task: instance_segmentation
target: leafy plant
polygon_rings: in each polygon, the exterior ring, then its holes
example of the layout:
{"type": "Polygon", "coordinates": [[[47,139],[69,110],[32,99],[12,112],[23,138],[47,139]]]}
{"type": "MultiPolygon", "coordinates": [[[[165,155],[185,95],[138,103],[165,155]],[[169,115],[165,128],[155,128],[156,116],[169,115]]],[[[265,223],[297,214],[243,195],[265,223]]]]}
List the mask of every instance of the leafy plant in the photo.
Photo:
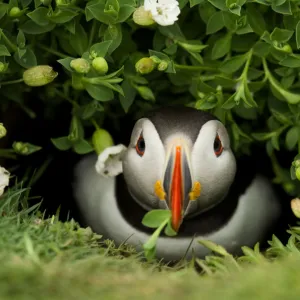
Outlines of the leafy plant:
{"type": "Polygon", "coordinates": [[[168,210],[152,210],[145,214],[144,218],[143,216],[142,224],[147,227],[152,228],[156,228],[156,229],[149,239],[144,245],[143,243],[144,253],[145,257],[149,260],[151,260],[155,257],[157,240],[160,235],[164,229],[164,233],[168,236],[174,236],[177,234],[173,229],[171,225],[171,212],[168,210]]]}
{"type": "MultiPolygon", "coordinates": [[[[173,25],[163,26],[154,21],[143,9],[143,0],[10,0],[0,2],[0,108],[3,114],[12,103],[18,105],[26,118],[36,119],[38,112],[41,118],[56,123],[56,117],[61,108],[69,104],[69,114],[63,117],[70,121],[68,127],[62,125],[59,134],[47,137],[54,147],[62,151],[71,151],[81,155],[102,149],[102,145],[113,144],[109,134],[97,135],[106,120],[120,131],[122,127],[118,117],[128,115],[134,120],[150,109],[170,104],[180,104],[211,112],[227,126],[231,138],[233,150],[239,155],[250,155],[253,144],[263,144],[272,163],[275,183],[280,184],[291,197],[300,196],[300,170],[299,166],[300,138],[300,86],[299,82],[300,56],[300,12],[297,1],[283,0],[183,0],[179,1],[180,15],[173,25]],[[290,161],[290,169],[277,158],[283,152],[290,161]],[[41,102],[45,110],[37,112],[32,102],[41,102]],[[96,136],[106,141],[98,142],[96,136]]],[[[35,155],[42,147],[13,137],[16,142],[0,151],[2,157],[16,159],[21,155],[35,155]]],[[[156,232],[160,232],[168,224],[166,215],[156,232]]],[[[153,251],[153,241],[146,244],[150,255],[153,251]]]]}

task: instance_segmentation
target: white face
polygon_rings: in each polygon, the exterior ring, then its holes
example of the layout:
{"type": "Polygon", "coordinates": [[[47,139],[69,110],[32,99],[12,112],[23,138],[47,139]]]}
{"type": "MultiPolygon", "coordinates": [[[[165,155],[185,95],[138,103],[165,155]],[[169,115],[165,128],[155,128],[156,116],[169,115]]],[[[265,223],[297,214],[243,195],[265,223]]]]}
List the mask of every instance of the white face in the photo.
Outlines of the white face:
{"type": "Polygon", "coordinates": [[[230,148],[230,141],[226,130],[224,126],[221,122],[214,120],[209,121],[203,125],[194,144],[192,144],[189,138],[180,132],[172,135],[163,144],[153,124],[150,120],[144,118],[137,121],[135,125],[131,136],[131,140],[123,160],[123,169],[124,175],[129,191],[135,200],[143,207],[148,210],[160,208],[168,208],[167,201],[161,200],[156,196],[154,186],[159,179],[162,183],[168,160],[168,154],[174,145],[179,143],[185,150],[189,165],[192,181],[192,183],[199,182],[201,186],[201,190],[200,197],[193,201],[189,201],[185,213],[186,217],[193,216],[202,212],[222,201],[226,195],[234,179],[236,171],[236,162],[233,154],[230,148]]]}

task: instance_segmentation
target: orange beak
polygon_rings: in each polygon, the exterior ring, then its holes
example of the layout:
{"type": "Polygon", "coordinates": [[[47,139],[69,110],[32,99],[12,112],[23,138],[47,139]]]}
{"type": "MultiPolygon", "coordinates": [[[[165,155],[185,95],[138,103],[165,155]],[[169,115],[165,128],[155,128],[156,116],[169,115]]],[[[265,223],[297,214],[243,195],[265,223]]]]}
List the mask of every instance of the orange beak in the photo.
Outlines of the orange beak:
{"type": "Polygon", "coordinates": [[[182,174],[181,151],[181,147],[177,145],[175,152],[175,159],[172,180],[171,187],[170,200],[172,216],[172,226],[175,231],[178,231],[180,226],[182,222],[183,208],[183,187],[182,174]]]}
{"type": "Polygon", "coordinates": [[[167,194],[167,198],[169,209],[171,210],[172,220],[172,225],[173,229],[177,232],[182,224],[184,212],[188,205],[190,200],[189,196],[192,186],[192,181],[189,167],[186,153],[183,147],[177,145],[173,147],[169,158],[167,167],[165,172],[164,181],[164,189],[167,194]]]}

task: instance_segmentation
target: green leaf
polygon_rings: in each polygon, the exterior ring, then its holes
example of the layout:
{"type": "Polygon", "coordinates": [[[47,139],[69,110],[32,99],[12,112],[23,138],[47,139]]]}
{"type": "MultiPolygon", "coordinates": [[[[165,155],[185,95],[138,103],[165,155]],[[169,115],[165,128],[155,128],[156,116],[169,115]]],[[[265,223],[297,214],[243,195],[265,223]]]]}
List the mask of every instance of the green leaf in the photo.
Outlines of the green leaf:
{"type": "Polygon", "coordinates": [[[105,57],[111,44],[112,44],[112,40],[108,40],[100,43],[97,43],[91,46],[90,50],[90,54],[94,57],[105,57]]]}
{"type": "Polygon", "coordinates": [[[117,22],[121,23],[126,21],[132,14],[136,9],[134,6],[126,5],[126,4],[121,6],[118,14],[117,22]]]}
{"type": "Polygon", "coordinates": [[[11,56],[11,55],[6,46],[5,45],[1,45],[0,43],[0,56],[11,56]]]}
{"type": "Polygon", "coordinates": [[[86,83],[85,86],[86,90],[93,99],[104,102],[112,100],[114,97],[113,91],[107,87],[86,83]]]}
{"type": "Polygon", "coordinates": [[[107,25],[115,23],[117,15],[109,13],[105,11],[105,5],[104,1],[101,1],[95,0],[93,1],[89,1],[86,6],[85,11],[86,16],[86,20],[89,21],[94,18],[99,21],[107,25]]]}
{"type": "Polygon", "coordinates": [[[244,55],[240,55],[234,56],[227,60],[222,63],[220,67],[221,72],[231,74],[235,72],[245,63],[247,59],[247,55],[243,54],[244,55]]]}
{"type": "Polygon", "coordinates": [[[82,107],[83,108],[82,112],[81,117],[83,120],[86,120],[92,117],[97,111],[101,111],[102,112],[104,111],[104,107],[97,101],[95,100],[88,103],[88,104],[82,107]]]}
{"type": "Polygon", "coordinates": [[[261,57],[266,57],[270,52],[272,46],[269,44],[263,41],[259,41],[254,45],[253,49],[253,53],[258,56],[261,57]]]}
{"type": "Polygon", "coordinates": [[[68,137],[61,137],[57,138],[52,138],[51,140],[55,147],[60,150],[63,151],[69,150],[72,146],[72,144],[70,140],[69,141],[68,137]]]}
{"type": "Polygon", "coordinates": [[[300,47],[300,21],[298,21],[298,22],[295,29],[296,41],[297,45],[297,49],[299,49],[300,47]]]}
{"type": "Polygon", "coordinates": [[[223,11],[223,17],[225,26],[228,30],[230,32],[235,32],[237,28],[237,22],[238,16],[235,15],[227,11],[223,11]]]}
{"type": "Polygon", "coordinates": [[[252,133],[252,137],[257,140],[260,141],[265,141],[270,139],[275,136],[276,136],[277,133],[275,132],[269,132],[267,133],[252,133]]]}
{"type": "Polygon", "coordinates": [[[76,24],[75,19],[72,19],[72,20],[66,23],[64,23],[65,28],[72,34],[75,34],[76,28],[76,24]]]}
{"type": "Polygon", "coordinates": [[[57,62],[64,66],[68,71],[73,72],[75,71],[70,67],[70,65],[71,61],[75,58],[69,57],[66,58],[57,60],[57,62]]]}
{"type": "Polygon", "coordinates": [[[78,12],[71,10],[63,9],[65,10],[59,9],[53,13],[49,19],[53,22],[58,24],[65,23],[69,22],[70,21],[76,16],[78,15],[78,12]]]}
{"type": "Polygon", "coordinates": [[[162,60],[169,61],[170,61],[170,60],[169,56],[161,52],[156,51],[152,50],[149,50],[149,56],[152,57],[150,56],[155,56],[162,60]]]}
{"type": "Polygon", "coordinates": [[[142,220],[142,224],[147,227],[152,228],[157,228],[167,219],[168,221],[171,216],[171,212],[169,210],[159,209],[155,209],[157,210],[152,210],[145,214],[145,215],[142,220]]]}
{"type": "Polygon", "coordinates": [[[268,73],[268,78],[271,85],[275,90],[277,92],[284,98],[285,98],[288,103],[292,104],[296,104],[300,102],[300,94],[293,93],[288,91],[284,89],[274,76],[270,73],[268,73]]]}
{"type": "Polygon", "coordinates": [[[227,10],[226,3],[226,1],[222,0],[208,0],[212,5],[221,10],[227,10]]]}
{"type": "Polygon", "coordinates": [[[108,52],[109,56],[115,50],[119,47],[122,41],[122,32],[121,25],[119,24],[115,24],[117,25],[108,26],[104,34],[104,41],[112,41],[112,42],[109,47],[108,52]]]}
{"type": "Polygon", "coordinates": [[[149,245],[148,247],[146,243],[143,247],[144,247],[144,254],[147,260],[150,261],[154,259],[155,257],[156,252],[156,248],[155,246],[151,248],[149,248],[149,245]],[[145,246],[146,244],[146,248],[145,246]]]}
{"type": "Polygon", "coordinates": [[[206,26],[206,34],[211,34],[215,33],[219,31],[225,26],[224,22],[223,13],[222,11],[218,11],[212,15],[209,19],[206,26]]]}
{"type": "Polygon", "coordinates": [[[211,16],[217,11],[213,5],[212,5],[207,1],[206,1],[199,5],[199,9],[198,9],[200,16],[203,21],[203,22],[207,24],[208,21],[211,16]]]}
{"type": "Polygon", "coordinates": [[[249,108],[252,107],[258,107],[257,103],[255,102],[251,93],[249,89],[248,85],[246,81],[244,81],[244,97],[242,97],[244,101],[249,108]]]}
{"type": "Polygon", "coordinates": [[[14,58],[17,63],[21,66],[25,68],[29,68],[37,65],[37,61],[36,57],[34,53],[30,48],[26,48],[26,52],[21,56],[23,57],[19,57],[18,52],[15,52],[14,54],[14,58]]]}
{"type": "Polygon", "coordinates": [[[257,6],[258,5],[251,4],[251,3],[247,6],[246,17],[247,15],[247,20],[254,32],[260,36],[263,34],[266,29],[266,25],[265,20],[263,16],[257,6]]]}
{"type": "Polygon", "coordinates": [[[222,108],[225,109],[231,109],[237,105],[239,104],[239,102],[236,98],[237,94],[237,92],[236,92],[231,96],[222,104],[222,108]]]}
{"type": "Polygon", "coordinates": [[[177,232],[173,229],[171,224],[171,220],[169,220],[168,224],[166,225],[168,226],[166,226],[164,231],[167,236],[176,236],[177,234],[177,232]]]}
{"type": "Polygon", "coordinates": [[[129,80],[125,79],[122,83],[122,85],[121,86],[124,92],[124,96],[123,97],[120,93],[119,95],[119,99],[122,106],[126,114],[133,103],[136,96],[136,89],[131,85],[129,80]]]}
{"type": "Polygon", "coordinates": [[[135,87],[141,97],[146,100],[154,102],[155,101],[155,97],[152,91],[149,87],[145,86],[137,86],[135,87]]]}
{"type": "Polygon", "coordinates": [[[31,12],[26,15],[35,23],[41,26],[45,26],[49,24],[48,13],[49,10],[47,8],[43,7],[40,7],[31,12]]]}
{"type": "Polygon", "coordinates": [[[281,81],[282,86],[286,89],[290,89],[288,88],[292,87],[293,84],[295,80],[296,76],[294,75],[289,75],[291,76],[283,77],[281,81]]]}
{"type": "Polygon", "coordinates": [[[83,55],[83,53],[87,51],[88,47],[88,38],[86,33],[84,29],[80,24],[76,24],[75,30],[75,34],[70,34],[69,42],[78,55],[83,55]]]}
{"type": "Polygon", "coordinates": [[[271,108],[270,110],[272,114],[276,119],[276,120],[285,125],[292,125],[292,122],[290,118],[283,113],[280,112],[276,110],[271,108]]]}
{"type": "Polygon", "coordinates": [[[178,44],[183,48],[188,51],[192,53],[198,53],[200,52],[207,47],[207,45],[203,45],[202,42],[201,42],[197,40],[188,40],[184,41],[177,41],[178,44]]]}
{"type": "Polygon", "coordinates": [[[36,23],[31,20],[29,20],[27,21],[19,27],[24,33],[31,34],[40,34],[45,33],[51,31],[55,28],[56,24],[49,24],[45,26],[37,26],[36,23]]]}
{"type": "Polygon", "coordinates": [[[206,1],[204,0],[189,0],[190,3],[190,7],[193,7],[202,3],[206,1]]]}
{"type": "Polygon", "coordinates": [[[217,244],[209,240],[199,240],[198,242],[204,246],[212,251],[217,253],[223,256],[230,256],[230,255],[223,246],[217,244]]]}
{"type": "Polygon", "coordinates": [[[226,34],[226,35],[216,41],[213,47],[211,57],[214,60],[218,59],[224,56],[230,51],[232,35],[229,33],[226,34]]]}
{"type": "Polygon", "coordinates": [[[294,33],[294,31],[287,30],[285,29],[281,29],[276,27],[272,32],[270,36],[270,39],[273,41],[275,41],[279,42],[284,43],[288,42],[294,33]]]}
{"type": "Polygon", "coordinates": [[[25,8],[31,4],[32,0],[20,0],[21,5],[24,9],[25,8]]]}
{"type": "Polygon", "coordinates": [[[280,65],[291,68],[299,68],[300,66],[300,55],[294,54],[289,55],[279,62],[280,65]]]}
{"type": "Polygon", "coordinates": [[[17,44],[19,48],[24,48],[26,43],[26,39],[24,33],[23,34],[22,30],[19,30],[17,37],[17,44]]]}
{"type": "Polygon", "coordinates": [[[70,133],[68,137],[72,142],[82,139],[84,136],[84,129],[82,124],[80,120],[77,116],[73,115],[73,116],[71,120],[70,129],[70,133]]]}
{"type": "Polygon", "coordinates": [[[284,2],[282,5],[278,5],[277,6],[276,1],[272,3],[272,8],[275,12],[286,15],[290,15],[292,14],[290,2],[289,0],[285,1],[284,2]]]}
{"type": "Polygon", "coordinates": [[[297,144],[299,139],[299,128],[297,127],[293,127],[289,129],[286,135],[286,139],[285,142],[288,150],[293,150],[297,144]]]}
{"type": "Polygon", "coordinates": [[[84,139],[79,139],[79,141],[78,141],[73,144],[73,148],[76,153],[79,154],[84,155],[82,154],[87,154],[94,151],[94,149],[89,143],[89,142],[84,139]]]}
{"type": "Polygon", "coordinates": [[[5,3],[2,2],[0,8],[0,20],[4,17],[7,12],[9,8],[9,4],[5,3]]]}

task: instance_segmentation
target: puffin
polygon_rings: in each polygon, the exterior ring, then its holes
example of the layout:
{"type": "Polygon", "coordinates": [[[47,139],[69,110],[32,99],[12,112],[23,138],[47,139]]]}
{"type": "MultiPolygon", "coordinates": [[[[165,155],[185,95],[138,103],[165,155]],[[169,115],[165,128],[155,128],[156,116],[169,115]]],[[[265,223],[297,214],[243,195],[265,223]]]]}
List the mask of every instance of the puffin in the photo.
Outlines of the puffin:
{"type": "Polygon", "coordinates": [[[204,258],[212,252],[198,241],[208,240],[222,246],[232,255],[241,255],[243,246],[253,247],[257,243],[263,242],[272,231],[281,214],[281,204],[270,180],[258,171],[247,177],[247,170],[240,169],[231,147],[229,134],[223,123],[211,113],[184,106],[182,107],[164,107],[150,112],[137,120],[132,130],[130,140],[122,155],[118,158],[122,167],[120,174],[113,176],[103,176],[96,171],[97,154],[87,154],[74,166],[73,195],[83,223],[104,238],[112,240],[118,246],[124,243],[133,247],[139,252],[143,252],[143,246],[155,230],[142,225],[142,220],[147,212],[158,209],[170,210],[172,228],[177,232],[175,236],[160,235],[156,244],[156,258],[165,261],[178,261],[184,258],[190,261],[193,257],[204,258]]]}

